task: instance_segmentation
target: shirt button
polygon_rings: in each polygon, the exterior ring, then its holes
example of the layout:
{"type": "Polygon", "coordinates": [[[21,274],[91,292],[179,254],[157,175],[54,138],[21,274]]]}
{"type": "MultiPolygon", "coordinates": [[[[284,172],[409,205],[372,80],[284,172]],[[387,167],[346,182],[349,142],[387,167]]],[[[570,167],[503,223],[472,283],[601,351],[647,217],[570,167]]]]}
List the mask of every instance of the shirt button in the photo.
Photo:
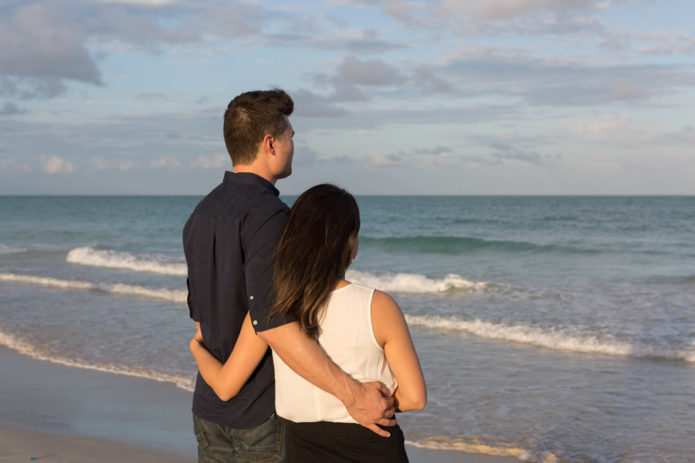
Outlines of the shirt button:
{"type": "Polygon", "coordinates": [[[255,327],[258,323],[257,320],[253,320],[253,324],[255,327]]]}
{"type": "Polygon", "coordinates": [[[250,296],[250,300],[254,300],[254,296],[250,296]]]}

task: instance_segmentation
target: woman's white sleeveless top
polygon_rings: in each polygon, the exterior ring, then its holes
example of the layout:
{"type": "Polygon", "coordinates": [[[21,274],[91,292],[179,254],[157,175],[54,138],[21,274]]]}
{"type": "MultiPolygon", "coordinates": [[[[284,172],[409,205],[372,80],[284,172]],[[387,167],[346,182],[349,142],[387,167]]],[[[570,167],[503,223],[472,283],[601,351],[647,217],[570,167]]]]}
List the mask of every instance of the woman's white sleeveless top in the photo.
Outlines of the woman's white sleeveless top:
{"type": "MultiPolygon", "coordinates": [[[[392,392],[396,389],[397,384],[385,358],[384,352],[375,339],[371,319],[371,306],[374,289],[352,283],[332,292],[320,318],[320,329],[319,343],[332,361],[353,378],[361,382],[380,381],[392,392]]],[[[275,372],[275,398],[277,415],[295,422],[329,421],[334,422],[356,422],[348,413],[341,401],[334,396],[316,387],[298,375],[285,364],[278,355],[273,352],[273,357],[275,372]]]]}

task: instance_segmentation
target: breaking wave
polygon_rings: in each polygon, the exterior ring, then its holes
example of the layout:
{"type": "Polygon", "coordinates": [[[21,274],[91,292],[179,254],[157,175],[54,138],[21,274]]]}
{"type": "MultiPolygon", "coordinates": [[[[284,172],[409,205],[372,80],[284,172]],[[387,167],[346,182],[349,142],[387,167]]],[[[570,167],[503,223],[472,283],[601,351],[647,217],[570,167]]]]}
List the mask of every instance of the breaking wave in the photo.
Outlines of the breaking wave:
{"type": "Polygon", "coordinates": [[[4,255],[9,254],[18,253],[27,251],[27,248],[10,246],[0,243],[0,255],[4,255]]]}
{"type": "Polygon", "coordinates": [[[407,273],[387,274],[374,275],[370,273],[353,270],[348,270],[346,278],[351,281],[378,289],[387,292],[393,292],[417,294],[426,293],[441,293],[456,290],[481,290],[488,286],[489,283],[469,281],[456,274],[451,274],[447,275],[443,278],[430,278],[424,275],[407,273]]]}
{"type": "MultiPolygon", "coordinates": [[[[473,291],[485,288],[489,284],[482,282],[474,282],[466,280],[457,275],[452,274],[440,279],[427,277],[422,275],[404,273],[394,274],[374,275],[366,272],[348,271],[347,278],[358,283],[369,286],[388,292],[408,293],[412,294],[441,293],[456,290],[469,290],[473,291]]],[[[162,288],[151,288],[139,285],[95,283],[76,280],[67,280],[29,275],[6,273],[0,273],[0,281],[39,285],[69,290],[86,290],[117,294],[140,296],[180,303],[186,303],[187,297],[187,291],[162,288]]]]}
{"type": "Polygon", "coordinates": [[[376,246],[386,250],[400,252],[404,251],[428,254],[459,254],[487,250],[502,252],[554,252],[558,250],[573,253],[591,253],[595,251],[551,244],[539,244],[527,242],[510,240],[490,240],[470,237],[448,236],[412,236],[376,238],[360,236],[360,242],[367,246],[376,246]]]}
{"type": "Polygon", "coordinates": [[[71,280],[64,280],[46,277],[39,277],[35,276],[6,273],[0,273],[0,281],[23,283],[64,289],[87,290],[116,294],[140,296],[170,301],[178,303],[186,303],[187,297],[187,291],[183,290],[174,290],[162,288],[150,288],[136,285],[118,284],[108,284],[71,280]]]}
{"type": "Polygon", "coordinates": [[[522,461],[536,463],[555,463],[559,460],[554,454],[547,452],[536,454],[517,445],[506,442],[501,439],[479,436],[463,436],[439,436],[431,437],[415,441],[406,440],[406,444],[419,448],[437,450],[459,451],[472,454],[478,454],[491,456],[512,457],[516,458],[522,461]]]}
{"type": "MultiPolygon", "coordinates": [[[[481,290],[489,285],[484,282],[469,281],[456,274],[449,274],[442,278],[431,278],[424,275],[409,273],[392,273],[376,274],[354,270],[349,270],[346,275],[349,280],[389,292],[412,293],[441,293],[456,290],[481,290]]],[[[106,250],[97,250],[91,247],[80,247],[70,251],[67,256],[68,262],[84,265],[107,268],[114,268],[139,272],[146,272],[180,276],[187,276],[187,269],[185,264],[179,263],[164,262],[154,259],[133,255],[129,253],[106,250]]]]}
{"type": "Polygon", "coordinates": [[[187,276],[187,266],[183,263],[177,263],[161,261],[156,258],[151,258],[138,257],[126,252],[121,252],[109,250],[100,250],[89,247],[80,247],[71,250],[66,257],[67,262],[90,266],[128,270],[138,272],[145,272],[169,275],[187,276]]]}
{"type": "Polygon", "coordinates": [[[545,329],[523,325],[508,325],[477,320],[467,321],[453,317],[406,315],[407,322],[412,325],[436,329],[464,332],[483,338],[515,342],[555,350],[579,353],[646,358],[655,358],[695,362],[695,349],[672,349],[641,343],[632,343],[618,340],[609,335],[600,337],[588,334],[570,332],[564,329],[545,329]]]}
{"type": "Polygon", "coordinates": [[[128,376],[140,377],[161,382],[173,383],[183,390],[193,391],[194,385],[194,377],[180,376],[139,368],[132,368],[104,363],[94,364],[80,360],[50,353],[40,346],[21,340],[14,336],[0,330],[0,344],[5,346],[21,354],[40,360],[63,365],[85,369],[128,376]]]}

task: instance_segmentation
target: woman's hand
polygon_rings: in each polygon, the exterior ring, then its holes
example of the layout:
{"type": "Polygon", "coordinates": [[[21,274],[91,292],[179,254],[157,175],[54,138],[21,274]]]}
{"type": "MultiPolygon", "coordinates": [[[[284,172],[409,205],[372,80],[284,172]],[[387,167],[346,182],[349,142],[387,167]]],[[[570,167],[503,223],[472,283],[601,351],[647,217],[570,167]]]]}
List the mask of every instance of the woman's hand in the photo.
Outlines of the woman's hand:
{"type": "Polygon", "coordinates": [[[193,340],[195,340],[202,343],[203,341],[202,330],[201,332],[200,324],[196,322],[196,326],[197,330],[193,338],[193,340]]]}
{"type": "Polygon", "coordinates": [[[190,348],[192,352],[194,348],[204,345],[203,344],[203,340],[201,328],[199,323],[196,323],[196,326],[197,330],[194,336],[191,340],[190,343],[190,348]]]}
{"type": "Polygon", "coordinates": [[[226,401],[237,395],[264,357],[268,349],[267,344],[259,337],[255,333],[248,313],[247,313],[233,350],[224,364],[208,351],[203,342],[202,334],[199,327],[190,342],[190,349],[197,362],[199,371],[204,380],[215,392],[221,400],[226,401]]]}

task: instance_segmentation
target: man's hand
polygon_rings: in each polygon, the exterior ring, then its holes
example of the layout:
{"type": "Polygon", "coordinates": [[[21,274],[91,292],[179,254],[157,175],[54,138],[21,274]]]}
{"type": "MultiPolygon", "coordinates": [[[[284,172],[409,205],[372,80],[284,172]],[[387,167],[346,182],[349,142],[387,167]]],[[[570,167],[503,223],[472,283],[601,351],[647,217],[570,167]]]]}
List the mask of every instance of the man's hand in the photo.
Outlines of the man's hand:
{"type": "Polygon", "coordinates": [[[315,340],[308,337],[296,321],[257,333],[259,338],[263,339],[282,359],[297,374],[317,387],[337,397],[345,406],[348,412],[358,423],[383,437],[389,437],[390,433],[377,426],[394,426],[397,422],[393,417],[395,411],[394,400],[386,387],[379,382],[359,383],[345,373],[330,360],[315,340]]]}
{"type": "Polygon", "coordinates": [[[361,425],[369,429],[375,433],[383,437],[389,437],[391,434],[377,425],[394,426],[398,421],[393,418],[395,411],[394,400],[389,391],[381,382],[370,382],[366,383],[356,383],[356,388],[353,394],[353,399],[351,403],[345,405],[350,415],[361,425]]]}

